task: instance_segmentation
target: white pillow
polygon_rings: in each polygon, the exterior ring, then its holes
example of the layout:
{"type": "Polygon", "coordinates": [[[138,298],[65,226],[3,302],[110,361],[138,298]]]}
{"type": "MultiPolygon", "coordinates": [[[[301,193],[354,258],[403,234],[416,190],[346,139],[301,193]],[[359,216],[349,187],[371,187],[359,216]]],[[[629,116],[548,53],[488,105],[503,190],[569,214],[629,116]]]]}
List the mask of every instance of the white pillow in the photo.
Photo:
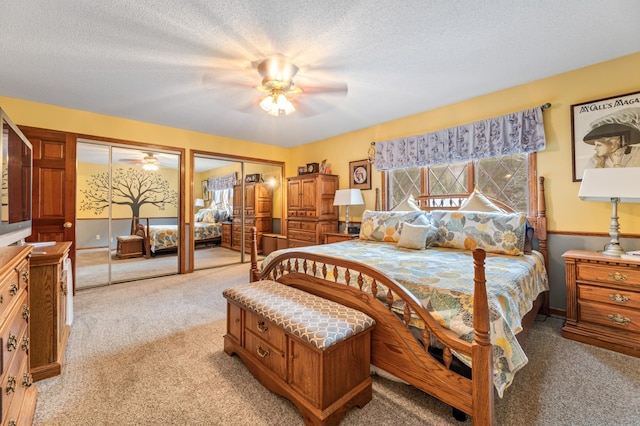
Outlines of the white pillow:
{"type": "Polygon", "coordinates": [[[495,212],[506,213],[503,209],[493,203],[476,188],[466,201],[459,207],[458,211],[467,211],[490,212],[495,212]]]}
{"type": "Polygon", "coordinates": [[[412,194],[408,194],[399,204],[394,207],[391,211],[419,211],[421,210],[417,203],[416,202],[412,194]]]}
{"type": "Polygon", "coordinates": [[[416,225],[408,223],[404,223],[402,229],[399,241],[397,242],[398,247],[413,249],[425,249],[428,244],[428,239],[437,238],[438,232],[437,228],[431,225],[416,225]]]}

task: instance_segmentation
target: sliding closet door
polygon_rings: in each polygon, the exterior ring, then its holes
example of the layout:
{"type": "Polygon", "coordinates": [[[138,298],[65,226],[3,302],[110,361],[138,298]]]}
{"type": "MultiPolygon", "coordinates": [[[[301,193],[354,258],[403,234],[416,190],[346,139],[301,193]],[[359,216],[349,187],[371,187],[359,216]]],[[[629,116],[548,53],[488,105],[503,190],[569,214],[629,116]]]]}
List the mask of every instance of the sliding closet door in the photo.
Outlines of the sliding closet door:
{"type": "Polygon", "coordinates": [[[180,242],[179,227],[179,155],[128,147],[114,146],[112,150],[111,183],[111,282],[129,281],[158,276],[174,274],[179,273],[179,248],[180,242]],[[137,228],[138,223],[143,226],[137,228]]]}
{"type": "Polygon", "coordinates": [[[77,208],[76,215],[76,271],[75,288],[80,289],[110,284],[110,227],[109,218],[110,210],[108,202],[101,202],[101,199],[108,200],[109,195],[108,184],[110,180],[110,169],[109,164],[110,146],[87,143],[77,143],[76,189],[77,208]]]}
{"type": "Polygon", "coordinates": [[[78,144],[77,211],[77,288],[85,288],[164,275],[177,274],[179,270],[179,217],[178,213],[180,186],[179,167],[180,155],[172,153],[147,151],[142,149],[83,141],[78,144]]]}
{"type": "MultiPolygon", "coordinates": [[[[242,162],[203,156],[194,156],[193,160],[194,170],[194,192],[193,196],[194,204],[194,216],[191,222],[194,243],[193,260],[194,270],[211,268],[238,263],[242,261],[241,252],[233,245],[233,234],[234,230],[233,213],[239,207],[234,204],[234,199],[239,199],[239,194],[234,193],[242,174],[242,162]]],[[[235,232],[238,232],[236,220],[235,232]]]]}

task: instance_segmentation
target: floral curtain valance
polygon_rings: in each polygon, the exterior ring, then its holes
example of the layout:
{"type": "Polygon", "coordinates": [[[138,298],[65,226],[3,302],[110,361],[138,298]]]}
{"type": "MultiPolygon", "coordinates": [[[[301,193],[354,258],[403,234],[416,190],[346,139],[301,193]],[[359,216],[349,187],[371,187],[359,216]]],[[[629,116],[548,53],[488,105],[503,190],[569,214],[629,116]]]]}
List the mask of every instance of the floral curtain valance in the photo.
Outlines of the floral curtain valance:
{"type": "Polygon", "coordinates": [[[375,142],[375,165],[377,170],[390,170],[400,168],[454,163],[511,154],[541,151],[547,146],[544,131],[542,108],[537,107],[526,110],[429,133],[381,142],[375,142]]]}
{"type": "Polygon", "coordinates": [[[218,190],[227,189],[231,189],[237,183],[236,174],[235,172],[222,176],[208,179],[208,190],[211,192],[218,190]]]}

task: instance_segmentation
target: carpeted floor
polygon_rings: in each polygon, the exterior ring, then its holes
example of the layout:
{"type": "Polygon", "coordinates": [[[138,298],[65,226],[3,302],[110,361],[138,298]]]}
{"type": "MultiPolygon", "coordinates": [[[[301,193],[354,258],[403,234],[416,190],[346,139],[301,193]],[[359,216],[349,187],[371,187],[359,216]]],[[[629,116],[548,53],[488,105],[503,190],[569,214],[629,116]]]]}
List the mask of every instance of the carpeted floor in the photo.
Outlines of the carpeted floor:
{"type": "MultiPolygon", "coordinates": [[[[221,295],[222,289],[247,282],[249,266],[244,264],[81,291],[75,297],[75,319],[68,344],[62,375],[38,382],[39,392],[34,425],[302,425],[302,419],[292,404],[263,388],[246,369],[241,361],[224,353],[222,337],[225,332],[225,300],[221,295]]],[[[640,359],[563,339],[560,334],[561,320],[553,317],[536,323],[525,343],[525,350],[531,361],[517,375],[513,386],[506,391],[504,399],[496,398],[496,425],[640,425],[640,359]]],[[[472,425],[472,420],[460,423],[452,419],[449,407],[409,386],[374,377],[373,400],[362,409],[355,408],[346,413],[342,425],[472,425]]]]}

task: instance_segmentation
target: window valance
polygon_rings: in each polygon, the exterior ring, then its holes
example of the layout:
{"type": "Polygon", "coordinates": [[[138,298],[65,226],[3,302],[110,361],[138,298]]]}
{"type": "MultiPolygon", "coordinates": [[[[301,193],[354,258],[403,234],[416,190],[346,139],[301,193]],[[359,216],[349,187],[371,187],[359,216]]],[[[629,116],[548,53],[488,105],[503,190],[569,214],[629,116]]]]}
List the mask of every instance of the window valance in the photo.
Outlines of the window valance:
{"type": "Polygon", "coordinates": [[[211,192],[218,190],[227,189],[232,189],[237,182],[236,174],[235,172],[229,174],[213,178],[209,178],[207,183],[208,189],[211,192]]]}
{"type": "Polygon", "coordinates": [[[511,154],[535,152],[545,149],[546,145],[543,121],[542,106],[429,133],[381,142],[375,142],[375,165],[377,170],[390,170],[400,168],[455,163],[511,154]]]}

